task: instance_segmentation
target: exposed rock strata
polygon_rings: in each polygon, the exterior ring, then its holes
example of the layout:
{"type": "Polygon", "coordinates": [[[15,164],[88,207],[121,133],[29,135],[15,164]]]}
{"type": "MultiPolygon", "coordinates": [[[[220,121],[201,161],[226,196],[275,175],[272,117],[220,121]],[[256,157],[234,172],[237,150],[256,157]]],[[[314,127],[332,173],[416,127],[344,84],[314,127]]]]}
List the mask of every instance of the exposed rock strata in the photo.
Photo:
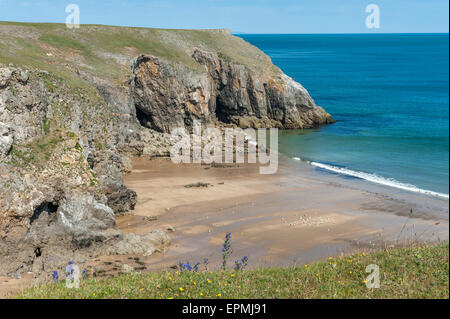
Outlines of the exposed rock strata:
{"type": "Polygon", "coordinates": [[[145,236],[125,235],[115,228],[115,215],[134,210],[137,194],[123,185],[122,172],[131,171],[130,156],[168,156],[172,142],[169,134],[174,127],[189,126],[197,119],[207,124],[249,127],[307,128],[333,122],[331,116],[315,103],[304,88],[275,68],[259,72],[214,52],[189,48],[191,57],[199,68],[191,69],[185,65],[154,56],[140,55],[131,61],[131,70],[128,81],[119,85],[82,69],[74,68],[74,77],[89,87],[73,89],[68,81],[46,71],[0,66],[0,274],[17,275],[24,271],[46,273],[66,263],[70,259],[79,262],[101,254],[133,253],[147,255],[166,248],[171,240],[165,232],[155,231],[145,236]]]}
{"type": "Polygon", "coordinates": [[[194,119],[199,119],[206,123],[211,123],[218,120],[227,123],[233,123],[243,128],[275,127],[282,128],[308,128],[333,122],[331,116],[320,107],[316,105],[306,90],[298,83],[280,72],[275,75],[270,72],[259,74],[242,65],[219,58],[217,54],[196,49],[193,53],[193,58],[204,68],[204,72],[195,72],[179,64],[172,64],[156,57],[143,55],[136,58],[131,65],[134,76],[131,82],[131,91],[141,124],[147,127],[163,132],[170,132],[173,128],[191,125],[194,119]]]}
{"type": "MultiPolygon", "coordinates": [[[[80,260],[89,256],[108,253],[143,251],[136,248],[135,241],[141,241],[141,245],[151,251],[164,248],[169,242],[168,236],[158,233],[152,235],[163,240],[154,246],[156,240],[137,236],[132,243],[119,231],[115,229],[115,214],[131,211],[136,203],[136,193],[123,185],[122,172],[123,160],[118,148],[127,136],[116,138],[120,123],[115,122],[110,105],[83,91],[73,92],[58,78],[41,71],[28,72],[12,67],[0,68],[0,231],[0,274],[19,274],[24,271],[43,271],[61,265],[76,257],[80,260]]],[[[135,127],[140,127],[135,118],[135,127]]]]}

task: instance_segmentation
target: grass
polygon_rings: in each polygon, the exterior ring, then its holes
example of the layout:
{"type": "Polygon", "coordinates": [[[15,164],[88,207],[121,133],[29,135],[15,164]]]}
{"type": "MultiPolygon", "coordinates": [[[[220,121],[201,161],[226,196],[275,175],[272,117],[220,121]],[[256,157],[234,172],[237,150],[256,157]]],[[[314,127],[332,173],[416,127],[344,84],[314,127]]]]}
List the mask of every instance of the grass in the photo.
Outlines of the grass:
{"type": "MultiPolygon", "coordinates": [[[[32,165],[35,167],[42,167],[44,163],[49,160],[57,144],[63,141],[63,137],[59,134],[60,135],[46,135],[31,142],[26,144],[20,145],[14,145],[10,152],[10,162],[16,166],[27,165],[32,165]]],[[[44,126],[44,130],[46,129],[44,126]]]]}
{"type": "Polygon", "coordinates": [[[436,245],[389,249],[368,254],[361,252],[349,257],[330,258],[329,260],[309,265],[301,265],[284,268],[269,268],[239,271],[210,272],[206,270],[198,272],[158,272],[129,274],[110,279],[100,279],[90,278],[83,280],[79,289],[67,289],[63,283],[55,283],[25,290],[15,298],[169,298],[275,298],[449,298],[449,243],[442,243],[436,245]],[[369,264],[378,264],[380,271],[380,288],[367,288],[364,281],[368,275],[365,270],[369,264]]]}
{"type": "Polygon", "coordinates": [[[180,63],[195,71],[204,71],[191,56],[194,48],[198,48],[218,53],[224,59],[245,65],[251,69],[258,71],[270,69],[275,72],[279,73],[262,51],[238,37],[213,30],[193,30],[120,27],[97,25],[81,25],[80,29],[68,29],[64,24],[4,22],[0,21],[0,63],[13,63],[19,66],[27,66],[42,67],[51,66],[58,69],[62,73],[67,73],[66,65],[73,65],[75,60],[84,59],[83,63],[75,66],[109,78],[114,78],[119,74],[125,73],[130,70],[127,62],[124,66],[115,59],[119,56],[125,57],[128,61],[140,54],[149,54],[180,63]],[[50,58],[47,54],[50,49],[53,54],[50,58]],[[72,54],[80,55],[74,60],[72,54]],[[52,47],[59,50],[52,51],[52,47]]]}

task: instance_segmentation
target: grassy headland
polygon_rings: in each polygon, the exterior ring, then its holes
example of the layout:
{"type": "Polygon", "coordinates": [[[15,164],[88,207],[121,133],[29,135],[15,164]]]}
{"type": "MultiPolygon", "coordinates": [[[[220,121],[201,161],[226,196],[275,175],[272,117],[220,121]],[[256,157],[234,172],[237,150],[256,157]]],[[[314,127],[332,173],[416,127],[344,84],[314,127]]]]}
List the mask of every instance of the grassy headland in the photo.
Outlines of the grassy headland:
{"type": "Polygon", "coordinates": [[[90,278],[83,280],[79,289],[67,289],[64,283],[56,283],[32,288],[24,291],[16,297],[21,298],[159,298],[166,299],[178,298],[182,299],[199,298],[350,298],[449,298],[449,247],[448,242],[430,246],[418,246],[403,248],[388,249],[368,254],[361,252],[349,257],[330,258],[329,260],[309,265],[300,265],[284,268],[271,268],[237,271],[159,272],[126,274],[112,279],[100,279],[90,278]],[[371,264],[378,264],[380,272],[380,288],[367,288],[365,281],[368,275],[365,268],[371,264]]]}
{"type": "Polygon", "coordinates": [[[130,71],[129,61],[140,54],[147,54],[179,63],[193,70],[199,70],[199,65],[192,57],[192,49],[196,48],[219,53],[222,58],[231,60],[255,70],[261,70],[273,68],[273,72],[279,72],[263,52],[238,37],[232,36],[227,30],[190,30],[158,29],[93,25],[83,25],[78,29],[68,29],[64,24],[0,22],[0,63],[13,64],[20,67],[35,68],[42,69],[59,76],[69,81],[73,80],[76,70],[94,74],[108,81],[114,81],[123,82],[130,71]]]}

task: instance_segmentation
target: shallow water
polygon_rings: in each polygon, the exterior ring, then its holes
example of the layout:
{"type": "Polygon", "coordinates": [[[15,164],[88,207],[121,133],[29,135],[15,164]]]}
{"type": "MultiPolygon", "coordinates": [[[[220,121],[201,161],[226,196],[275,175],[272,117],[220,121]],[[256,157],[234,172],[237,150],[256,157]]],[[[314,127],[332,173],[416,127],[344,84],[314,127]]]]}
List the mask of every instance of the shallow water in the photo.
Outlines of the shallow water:
{"type": "Polygon", "coordinates": [[[339,122],[335,124],[312,130],[297,130],[281,132],[279,150],[290,157],[297,157],[310,162],[317,163],[319,168],[338,173],[412,191],[444,196],[448,198],[449,188],[449,135],[448,34],[373,34],[369,35],[239,35],[268,54],[276,65],[303,85],[310,93],[318,105],[323,106],[339,122]]]}

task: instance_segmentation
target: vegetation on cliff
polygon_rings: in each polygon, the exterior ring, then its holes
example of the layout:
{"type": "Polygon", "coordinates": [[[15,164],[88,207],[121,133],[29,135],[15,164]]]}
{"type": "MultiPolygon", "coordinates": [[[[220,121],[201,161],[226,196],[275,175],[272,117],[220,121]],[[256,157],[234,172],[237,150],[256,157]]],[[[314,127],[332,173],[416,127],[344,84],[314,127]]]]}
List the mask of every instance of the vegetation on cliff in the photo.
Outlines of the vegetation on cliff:
{"type": "Polygon", "coordinates": [[[168,145],[167,133],[177,126],[189,126],[195,119],[210,124],[250,127],[306,128],[333,122],[331,116],[316,104],[304,88],[272,64],[270,58],[257,48],[224,30],[172,30],[86,25],[78,29],[69,29],[63,24],[0,22],[0,177],[0,273],[18,277],[25,270],[44,276],[53,268],[64,264],[69,256],[76,255],[79,260],[105,252],[114,253],[107,247],[121,247],[119,251],[136,250],[131,242],[143,240],[138,246],[150,254],[156,246],[166,247],[168,241],[162,233],[152,234],[160,239],[154,244],[148,237],[128,238],[115,228],[115,215],[132,211],[137,201],[135,192],[123,185],[122,172],[130,169],[130,156],[166,154],[168,145]]]}

